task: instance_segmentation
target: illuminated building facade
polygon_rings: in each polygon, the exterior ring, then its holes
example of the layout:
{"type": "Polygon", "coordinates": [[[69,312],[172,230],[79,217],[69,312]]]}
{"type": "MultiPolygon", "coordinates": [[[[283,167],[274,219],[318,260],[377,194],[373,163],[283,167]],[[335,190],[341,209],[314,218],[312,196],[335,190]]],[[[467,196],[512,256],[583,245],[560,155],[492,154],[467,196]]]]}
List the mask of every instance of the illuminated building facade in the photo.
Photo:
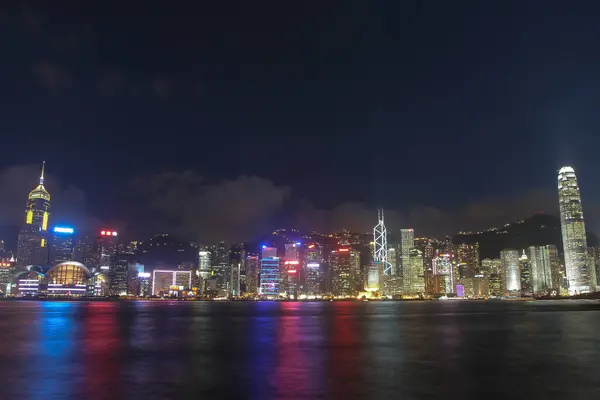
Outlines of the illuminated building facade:
{"type": "Polygon", "coordinates": [[[172,270],[157,270],[159,269],[153,271],[152,276],[152,295],[157,296],[169,296],[180,297],[183,292],[190,289],[192,285],[192,271],[172,270]]]}
{"type": "Polygon", "coordinates": [[[118,249],[118,235],[117,231],[111,230],[101,230],[99,237],[96,238],[95,251],[100,269],[105,272],[110,271],[114,265],[115,259],[118,249]]]}
{"type": "Polygon", "coordinates": [[[19,233],[17,255],[17,265],[23,267],[30,265],[47,265],[48,261],[48,226],[50,219],[50,196],[44,185],[44,165],[43,163],[39,184],[29,194],[26,205],[25,216],[25,222],[19,233]]]}
{"type": "Polygon", "coordinates": [[[595,246],[588,246],[588,264],[590,267],[595,269],[595,275],[596,281],[592,283],[598,288],[600,285],[600,248],[595,246]]]}
{"type": "Polygon", "coordinates": [[[74,259],[74,229],[70,227],[60,226],[55,226],[52,230],[52,237],[50,247],[50,264],[53,265],[66,261],[70,261],[74,259]]]}
{"type": "Polygon", "coordinates": [[[202,250],[198,254],[198,272],[200,283],[200,288],[201,294],[206,294],[208,281],[211,277],[212,273],[211,262],[212,259],[211,252],[202,250]]]}
{"type": "Polygon", "coordinates": [[[378,209],[378,224],[374,228],[373,232],[374,238],[374,245],[373,260],[379,262],[383,269],[383,274],[387,276],[391,276],[396,272],[392,270],[392,264],[388,260],[388,251],[387,234],[387,230],[384,223],[384,214],[382,209],[378,209]]]}
{"type": "Polygon", "coordinates": [[[128,293],[129,279],[129,265],[132,261],[132,255],[124,253],[120,253],[115,256],[113,266],[110,272],[110,291],[112,295],[124,296],[128,293]]]}
{"type": "Polygon", "coordinates": [[[480,270],[479,251],[479,244],[477,243],[467,244],[465,243],[457,244],[455,249],[454,254],[456,254],[456,260],[457,264],[462,266],[462,269],[460,273],[461,276],[471,277],[480,270]]]}
{"type": "Polygon", "coordinates": [[[372,261],[368,267],[366,281],[364,286],[366,291],[370,292],[374,292],[379,291],[382,287],[382,277],[383,273],[381,263],[377,261],[372,261]]]}
{"type": "Polygon", "coordinates": [[[455,286],[452,259],[452,255],[448,253],[445,254],[440,254],[432,260],[432,269],[434,280],[433,289],[435,295],[446,295],[454,293],[454,284],[455,286]]]}
{"type": "Polygon", "coordinates": [[[332,274],[332,294],[337,297],[356,297],[358,294],[358,287],[363,283],[357,281],[360,270],[360,252],[352,248],[345,247],[333,250],[330,257],[330,261],[332,274]]]}
{"type": "Polygon", "coordinates": [[[88,281],[91,277],[90,271],[83,264],[72,261],[67,261],[54,266],[45,274],[47,285],[47,292],[49,296],[84,296],[88,291],[88,281]]]}
{"type": "Polygon", "coordinates": [[[404,270],[404,293],[409,294],[419,294],[425,292],[425,284],[424,271],[423,256],[421,251],[413,248],[409,252],[409,257],[408,266],[404,270]]]}
{"type": "Polygon", "coordinates": [[[2,296],[10,294],[10,289],[12,274],[12,263],[5,261],[0,261],[0,296],[2,296]]]}
{"type": "Polygon", "coordinates": [[[230,275],[229,273],[230,282],[229,287],[231,296],[241,296],[241,275],[242,271],[241,264],[238,260],[232,260],[230,267],[230,275]]]}
{"type": "Polygon", "coordinates": [[[294,299],[298,299],[299,285],[299,275],[300,262],[296,260],[285,260],[284,263],[284,267],[282,271],[282,276],[283,290],[288,298],[294,299]]]}
{"type": "Polygon", "coordinates": [[[322,294],[324,289],[324,276],[323,265],[324,261],[323,256],[323,250],[321,245],[314,243],[312,243],[307,245],[305,256],[305,292],[307,296],[317,296],[322,294]]]}
{"type": "Polygon", "coordinates": [[[581,201],[580,190],[574,169],[568,166],[559,169],[558,178],[558,191],[562,237],[564,251],[566,275],[568,283],[568,289],[570,294],[590,292],[595,290],[594,278],[595,272],[595,268],[589,268],[587,257],[587,241],[581,201]]]}
{"type": "Polygon", "coordinates": [[[246,293],[253,295],[258,294],[259,284],[259,256],[246,256],[246,293]]]}
{"type": "Polygon", "coordinates": [[[560,288],[561,280],[558,251],[555,245],[547,245],[545,246],[530,246],[528,249],[528,258],[531,270],[532,291],[534,295],[541,295],[558,294],[560,288]]]}
{"type": "MultiPolygon", "coordinates": [[[[141,284],[139,277],[139,273],[144,273],[145,268],[143,264],[140,264],[136,262],[132,262],[128,264],[128,281],[127,294],[136,296],[140,294],[141,284]]],[[[148,279],[151,276],[148,272],[148,279]]]]}
{"type": "Polygon", "coordinates": [[[505,272],[506,270],[506,290],[509,294],[514,295],[519,295],[520,297],[521,285],[519,258],[520,258],[517,250],[511,249],[505,249],[500,252],[501,257],[502,267],[505,272]]]}
{"type": "Polygon", "coordinates": [[[425,277],[426,293],[431,294],[435,293],[434,287],[433,268],[433,259],[435,255],[435,250],[433,244],[428,240],[423,246],[423,253],[424,271],[425,277]]]}
{"type": "Polygon", "coordinates": [[[275,297],[279,296],[280,290],[280,260],[277,256],[277,248],[264,246],[262,248],[260,270],[260,294],[268,297],[270,296],[275,297]]]}
{"type": "Polygon", "coordinates": [[[521,293],[522,297],[532,297],[533,293],[532,278],[531,269],[531,265],[527,256],[524,249],[522,254],[519,260],[520,276],[521,284],[521,293]]]}
{"type": "Polygon", "coordinates": [[[399,264],[399,270],[398,272],[405,280],[407,277],[404,271],[409,269],[410,257],[410,250],[414,248],[414,229],[400,229],[400,240],[398,256],[399,264]]]}
{"type": "Polygon", "coordinates": [[[285,260],[289,260],[298,261],[300,260],[300,249],[301,244],[300,242],[296,242],[296,243],[285,244],[285,260]]]}
{"type": "Polygon", "coordinates": [[[489,296],[489,282],[487,278],[482,274],[476,274],[473,278],[473,298],[485,298],[489,296]]]}

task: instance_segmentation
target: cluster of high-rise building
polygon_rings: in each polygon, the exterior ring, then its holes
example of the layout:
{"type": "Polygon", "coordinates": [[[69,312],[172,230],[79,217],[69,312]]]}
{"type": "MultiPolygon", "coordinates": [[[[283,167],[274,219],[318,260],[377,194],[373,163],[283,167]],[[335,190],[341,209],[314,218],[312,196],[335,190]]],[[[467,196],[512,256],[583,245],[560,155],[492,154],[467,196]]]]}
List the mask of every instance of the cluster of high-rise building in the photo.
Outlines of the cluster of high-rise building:
{"type": "Polygon", "coordinates": [[[175,297],[213,299],[237,298],[266,299],[375,298],[488,298],[548,296],[594,292],[599,285],[597,267],[600,261],[600,249],[587,245],[580,193],[574,170],[570,167],[561,168],[557,177],[563,249],[552,244],[503,249],[497,257],[481,259],[479,243],[458,243],[449,238],[443,239],[416,237],[414,229],[406,228],[389,231],[385,225],[383,210],[378,211],[378,221],[372,233],[359,234],[346,231],[333,234],[303,234],[295,230],[279,229],[262,243],[226,245],[224,241],[214,245],[201,245],[185,242],[165,234],[141,241],[124,241],[116,229],[102,229],[94,234],[82,235],[74,226],[52,225],[50,195],[44,184],[44,165],[38,185],[30,192],[26,203],[24,221],[19,233],[16,252],[11,253],[0,247],[0,294],[8,296],[100,296],[175,297]]]}

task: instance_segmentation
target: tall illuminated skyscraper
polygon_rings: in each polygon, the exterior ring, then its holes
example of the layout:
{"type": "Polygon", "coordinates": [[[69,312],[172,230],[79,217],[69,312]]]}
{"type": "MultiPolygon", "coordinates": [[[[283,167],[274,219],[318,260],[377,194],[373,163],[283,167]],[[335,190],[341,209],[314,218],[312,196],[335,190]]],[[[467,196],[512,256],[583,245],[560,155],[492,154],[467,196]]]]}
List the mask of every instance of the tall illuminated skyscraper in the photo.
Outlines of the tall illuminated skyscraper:
{"type": "Polygon", "coordinates": [[[306,273],[305,286],[305,291],[308,296],[313,296],[322,295],[324,281],[323,283],[324,274],[322,268],[324,262],[323,257],[323,250],[321,244],[312,243],[307,246],[305,257],[305,269],[306,273]]]}
{"type": "Polygon", "coordinates": [[[545,295],[552,294],[552,292],[559,293],[560,284],[560,280],[558,253],[556,246],[552,245],[544,246],[531,246],[528,248],[529,256],[528,254],[529,262],[531,267],[532,287],[533,294],[538,295],[545,295]]]}
{"type": "Polygon", "coordinates": [[[260,295],[275,297],[279,296],[280,278],[280,260],[277,254],[277,248],[262,245],[260,269],[260,295]]]}
{"type": "Polygon", "coordinates": [[[412,248],[414,248],[414,229],[400,229],[401,237],[398,255],[397,257],[399,261],[399,267],[397,273],[401,275],[404,283],[403,284],[405,288],[410,280],[410,252],[412,248]]]}
{"type": "Polygon", "coordinates": [[[501,251],[501,257],[502,267],[506,274],[506,290],[511,294],[520,296],[521,287],[520,266],[519,262],[520,258],[517,250],[511,249],[505,249],[501,251]]]}
{"type": "Polygon", "coordinates": [[[417,249],[411,249],[409,253],[409,260],[408,267],[405,267],[404,272],[404,292],[410,294],[417,294],[425,292],[425,283],[424,272],[423,255],[421,251],[417,249]]]}
{"type": "Polygon", "coordinates": [[[594,291],[593,278],[595,274],[591,272],[593,268],[589,268],[587,260],[587,242],[580,194],[580,190],[574,169],[568,165],[559,170],[558,177],[558,192],[562,235],[564,251],[566,275],[570,294],[594,291]]]}
{"type": "Polygon", "coordinates": [[[52,237],[50,249],[50,265],[55,265],[61,262],[69,261],[73,261],[74,241],[74,229],[70,227],[60,226],[55,226],[52,231],[52,237]]]}
{"type": "Polygon", "coordinates": [[[383,275],[389,276],[393,274],[392,268],[392,264],[388,260],[388,255],[387,232],[384,222],[384,217],[383,210],[379,208],[378,213],[378,224],[374,228],[374,250],[373,257],[374,261],[381,263],[383,270],[383,275]]]}
{"type": "Polygon", "coordinates": [[[330,257],[330,261],[332,272],[332,292],[334,296],[343,297],[355,297],[358,293],[358,288],[359,284],[357,280],[360,270],[360,252],[353,248],[343,247],[336,250],[333,250],[330,257]]]}
{"type": "Polygon", "coordinates": [[[17,265],[22,267],[29,265],[46,265],[48,261],[48,226],[50,218],[50,196],[44,185],[44,161],[42,168],[39,183],[29,194],[26,205],[25,216],[25,223],[19,233],[17,255],[17,265]]]}

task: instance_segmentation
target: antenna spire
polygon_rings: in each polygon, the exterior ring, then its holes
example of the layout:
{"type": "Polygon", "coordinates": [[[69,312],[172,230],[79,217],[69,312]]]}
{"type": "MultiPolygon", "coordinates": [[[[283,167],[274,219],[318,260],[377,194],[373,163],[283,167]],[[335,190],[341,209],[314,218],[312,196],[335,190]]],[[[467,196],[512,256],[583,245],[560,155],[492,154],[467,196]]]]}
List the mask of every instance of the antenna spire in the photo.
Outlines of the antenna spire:
{"type": "Polygon", "coordinates": [[[45,161],[43,161],[42,164],[40,179],[40,185],[43,185],[44,183],[44,173],[45,165],[45,161]]]}

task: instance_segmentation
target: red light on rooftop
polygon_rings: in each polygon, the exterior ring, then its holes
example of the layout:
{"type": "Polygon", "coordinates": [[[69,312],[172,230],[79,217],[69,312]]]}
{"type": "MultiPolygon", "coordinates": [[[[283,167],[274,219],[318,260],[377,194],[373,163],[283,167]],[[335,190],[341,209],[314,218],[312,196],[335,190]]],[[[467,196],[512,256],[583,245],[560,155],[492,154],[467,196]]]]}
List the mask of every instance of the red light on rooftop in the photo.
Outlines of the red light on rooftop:
{"type": "Polygon", "coordinates": [[[299,263],[299,261],[285,261],[284,264],[287,265],[298,265],[299,263]]]}
{"type": "Polygon", "coordinates": [[[103,236],[106,235],[106,231],[101,231],[101,233],[99,233],[103,236]]]}

